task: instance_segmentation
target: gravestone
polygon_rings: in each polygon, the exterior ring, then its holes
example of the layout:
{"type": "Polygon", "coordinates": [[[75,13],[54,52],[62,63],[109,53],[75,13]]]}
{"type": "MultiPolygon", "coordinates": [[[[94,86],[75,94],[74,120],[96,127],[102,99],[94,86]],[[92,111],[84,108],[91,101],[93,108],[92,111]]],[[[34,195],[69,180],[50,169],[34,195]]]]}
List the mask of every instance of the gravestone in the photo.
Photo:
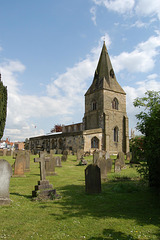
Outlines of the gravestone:
{"type": "Polygon", "coordinates": [[[62,150],[60,149],[58,149],[57,152],[57,154],[62,154],[62,150]]]}
{"type": "Polygon", "coordinates": [[[107,162],[104,156],[100,158],[99,157],[98,164],[99,169],[100,167],[101,179],[106,179],[107,175],[107,162]]]}
{"type": "Polygon", "coordinates": [[[52,176],[57,175],[55,172],[55,159],[53,155],[52,154],[48,154],[50,155],[47,155],[49,161],[47,161],[45,162],[45,166],[46,176],[52,176]]]}
{"type": "Polygon", "coordinates": [[[6,156],[7,149],[3,149],[3,156],[6,156]]]}
{"type": "Polygon", "coordinates": [[[117,160],[115,160],[114,168],[114,172],[120,172],[121,170],[121,164],[118,158],[117,160]]]}
{"type": "Polygon", "coordinates": [[[10,204],[11,201],[9,197],[9,190],[10,178],[12,175],[12,170],[11,166],[6,160],[2,159],[0,159],[0,205],[10,204]]]}
{"type": "Polygon", "coordinates": [[[86,193],[91,194],[97,194],[101,192],[101,182],[100,169],[97,165],[93,164],[89,164],[85,170],[85,189],[86,193]]]}
{"type": "Polygon", "coordinates": [[[93,154],[93,164],[97,164],[98,166],[98,162],[100,158],[104,157],[106,152],[101,150],[97,150],[99,151],[95,151],[93,154]]]}
{"type": "Polygon", "coordinates": [[[62,155],[61,160],[61,161],[65,162],[67,159],[67,155],[62,155]]]}
{"type": "Polygon", "coordinates": [[[26,172],[29,172],[30,170],[30,155],[29,151],[25,151],[24,155],[25,153],[24,157],[25,161],[24,171],[26,172]]]}
{"type": "Polygon", "coordinates": [[[108,158],[106,161],[107,167],[107,173],[111,172],[112,168],[112,159],[108,158]]]}
{"type": "Polygon", "coordinates": [[[82,158],[84,154],[84,150],[82,149],[78,149],[77,152],[76,156],[77,154],[77,161],[81,160],[81,158],[82,158]]]}
{"type": "Polygon", "coordinates": [[[55,158],[54,156],[55,163],[55,167],[62,167],[61,163],[61,159],[60,156],[56,156],[55,158]]]}
{"type": "Polygon", "coordinates": [[[48,200],[48,199],[52,200],[58,197],[57,193],[56,195],[56,190],[54,189],[53,188],[52,184],[49,184],[49,181],[47,180],[46,179],[45,162],[49,161],[48,157],[44,156],[47,155],[43,152],[40,152],[39,155],[41,157],[37,158],[34,158],[34,162],[39,162],[40,164],[40,181],[38,181],[38,185],[35,186],[35,190],[33,191],[32,192],[32,197],[37,200],[48,200]]]}
{"type": "Polygon", "coordinates": [[[121,167],[122,169],[125,165],[125,157],[123,152],[119,152],[117,156],[117,158],[119,161],[121,165],[121,167]]]}
{"type": "Polygon", "coordinates": [[[17,154],[14,165],[14,173],[13,177],[25,177],[24,173],[25,165],[25,155],[21,152],[17,154]]]}
{"type": "Polygon", "coordinates": [[[54,155],[55,153],[56,155],[56,149],[51,149],[50,152],[50,154],[54,155]]]}

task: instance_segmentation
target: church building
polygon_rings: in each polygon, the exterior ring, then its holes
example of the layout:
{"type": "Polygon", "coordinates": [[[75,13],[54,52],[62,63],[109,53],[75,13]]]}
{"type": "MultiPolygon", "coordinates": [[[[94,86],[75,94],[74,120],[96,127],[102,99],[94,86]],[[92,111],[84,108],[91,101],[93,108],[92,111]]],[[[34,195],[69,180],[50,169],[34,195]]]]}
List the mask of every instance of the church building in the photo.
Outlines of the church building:
{"type": "Polygon", "coordinates": [[[29,142],[30,150],[35,152],[38,150],[44,150],[50,151],[51,149],[62,150],[70,150],[75,152],[79,149],[84,149],[84,152],[90,152],[92,153],[95,149],[104,150],[111,154],[115,154],[119,152],[123,152],[125,153],[129,152],[129,132],[128,119],[126,111],[126,94],[122,88],[117,81],[108,53],[106,46],[104,42],[99,60],[94,76],[93,81],[91,85],[85,94],[85,111],[82,123],[80,123],[63,126],[62,132],[51,133],[46,135],[29,138],[29,142]]]}

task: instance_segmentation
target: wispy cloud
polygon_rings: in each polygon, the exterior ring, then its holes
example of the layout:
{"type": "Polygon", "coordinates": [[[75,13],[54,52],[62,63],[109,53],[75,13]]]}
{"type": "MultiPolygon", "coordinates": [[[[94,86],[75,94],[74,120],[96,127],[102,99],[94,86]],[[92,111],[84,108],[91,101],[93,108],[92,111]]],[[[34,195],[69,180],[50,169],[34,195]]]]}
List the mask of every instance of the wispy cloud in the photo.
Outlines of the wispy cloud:
{"type": "Polygon", "coordinates": [[[160,35],[156,36],[151,36],[147,41],[143,42],[142,42],[136,46],[135,50],[129,53],[130,52],[122,52],[120,55],[112,57],[112,61],[115,67],[117,72],[121,71],[125,69],[132,73],[135,72],[146,72],[151,71],[154,67],[156,59],[157,54],[158,56],[158,51],[157,51],[160,46],[160,35]]]}
{"type": "Polygon", "coordinates": [[[91,18],[95,26],[96,24],[97,26],[96,19],[96,7],[94,5],[90,10],[90,12],[92,16],[92,18],[91,18]]]}

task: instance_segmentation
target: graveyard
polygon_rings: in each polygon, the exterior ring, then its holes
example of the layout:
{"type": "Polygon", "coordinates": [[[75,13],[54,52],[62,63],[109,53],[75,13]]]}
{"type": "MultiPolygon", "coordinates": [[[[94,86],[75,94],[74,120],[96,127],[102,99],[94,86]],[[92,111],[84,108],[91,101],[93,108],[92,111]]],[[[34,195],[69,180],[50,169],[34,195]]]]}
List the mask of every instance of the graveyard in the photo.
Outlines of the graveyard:
{"type": "MultiPolygon", "coordinates": [[[[37,183],[40,180],[39,155],[30,155],[30,165],[26,166],[26,170],[24,174],[14,177],[14,168],[10,183],[9,190],[11,203],[8,205],[0,205],[0,217],[1,221],[0,228],[0,239],[75,239],[100,240],[104,239],[111,240],[147,240],[151,239],[156,240],[160,239],[160,196],[152,189],[148,188],[148,184],[140,177],[136,170],[136,166],[129,164],[129,161],[125,160],[125,167],[120,171],[115,172],[113,163],[110,172],[105,173],[105,178],[101,178],[101,191],[94,194],[87,194],[85,190],[85,170],[89,165],[93,163],[93,156],[91,155],[84,158],[88,165],[79,165],[76,155],[68,155],[67,160],[62,162],[60,167],[55,167],[55,174],[46,174],[41,180],[46,180],[56,189],[57,197],[53,195],[53,199],[43,200],[39,201],[32,198],[32,193],[37,183]]],[[[4,156],[0,159],[5,159],[13,167],[15,159],[11,156],[4,156]]],[[[111,160],[115,161],[115,156],[111,156],[111,160]]],[[[60,157],[63,155],[56,155],[60,157]]]]}

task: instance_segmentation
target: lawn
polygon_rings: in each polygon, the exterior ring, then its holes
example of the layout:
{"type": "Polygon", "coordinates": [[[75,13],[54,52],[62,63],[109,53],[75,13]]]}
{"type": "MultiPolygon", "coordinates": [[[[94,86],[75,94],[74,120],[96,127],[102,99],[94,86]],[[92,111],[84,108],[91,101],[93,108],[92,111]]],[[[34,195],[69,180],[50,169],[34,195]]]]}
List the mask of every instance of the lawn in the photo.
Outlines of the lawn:
{"type": "MultiPolygon", "coordinates": [[[[53,201],[42,202],[32,201],[32,191],[40,178],[39,173],[39,164],[33,161],[34,156],[32,154],[31,159],[30,172],[26,173],[26,178],[11,178],[10,185],[10,198],[13,202],[8,206],[0,206],[0,217],[1,221],[0,228],[0,239],[44,239],[65,239],[110,240],[160,240],[160,196],[154,190],[150,190],[145,182],[141,180],[135,168],[131,167],[127,163],[127,167],[119,173],[115,174],[113,170],[108,174],[107,181],[102,182],[102,193],[98,195],[89,195],[85,194],[85,178],[84,171],[87,166],[77,166],[76,156],[68,156],[67,162],[62,162],[62,168],[56,168],[57,175],[48,177],[47,178],[61,197],[53,201]]],[[[2,157],[13,164],[14,160],[10,157],[2,157]]],[[[92,162],[92,157],[87,157],[88,164],[92,162]]]]}

